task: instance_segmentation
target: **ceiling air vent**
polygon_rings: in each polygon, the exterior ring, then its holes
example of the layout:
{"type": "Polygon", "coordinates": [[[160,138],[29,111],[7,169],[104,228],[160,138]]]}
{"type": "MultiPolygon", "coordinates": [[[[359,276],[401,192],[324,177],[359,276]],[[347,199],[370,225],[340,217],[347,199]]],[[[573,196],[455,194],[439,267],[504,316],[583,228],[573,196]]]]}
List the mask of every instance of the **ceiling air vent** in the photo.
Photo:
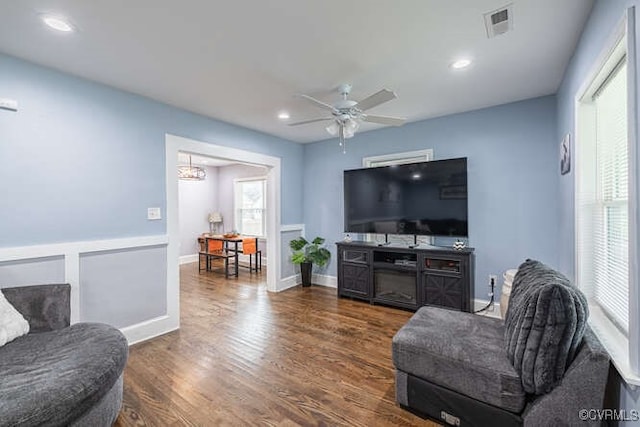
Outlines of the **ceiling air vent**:
{"type": "Polygon", "coordinates": [[[513,29],[513,3],[506,6],[488,13],[484,14],[485,24],[487,32],[487,36],[490,38],[503,34],[513,29]]]}

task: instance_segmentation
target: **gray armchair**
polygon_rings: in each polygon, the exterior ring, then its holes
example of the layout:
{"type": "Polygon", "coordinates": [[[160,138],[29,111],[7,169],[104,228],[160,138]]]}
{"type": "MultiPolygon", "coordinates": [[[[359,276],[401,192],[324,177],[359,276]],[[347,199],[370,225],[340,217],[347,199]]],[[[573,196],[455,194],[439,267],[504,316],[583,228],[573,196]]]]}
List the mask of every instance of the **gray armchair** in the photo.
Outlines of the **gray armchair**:
{"type": "Polygon", "coordinates": [[[586,323],[588,312],[586,300],[580,291],[559,273],[538,261],[527,260],[518,270],[505,321],[436,307],[423,307],[393,336],[393,359],[396,370],[396,399],[400,405],[419,414],[453,425],[476,426],[550,426],[599,425],[598,420],[581,420],[580,410],[602,409],[610,364],[608,354],[586,323]]]}
{"type": "Polygon", "coordinates": [[[395,335],[393,342],[393,356],[396,369],[396,399],[402,407],[423,416],[454,424],[469,426],[548,426],[599,425],[596,421],[581,421],[578,414],[581,409],[602,408],[609,369],[609,356],[591,330],[587,329],[577,354],[561,381],[551,392],[538,396],[529,395],[522,390],[519,377],[509,362],[503,345],[504,327],[502,320],[433,307],[424,307],[395,335]]]}
{"type": "Polygon", "coordinates": [[[108,325],[93,323],[78,323],[70,326],[69,284],[56,284],[1,289],[6,298],[29,322],[30,332],[0,347],[0,426],[111,426],[116,419],[122,404],[123,380],[122,375],[128,355],[128,345],[125,337],[116,329],[108,325]]]}

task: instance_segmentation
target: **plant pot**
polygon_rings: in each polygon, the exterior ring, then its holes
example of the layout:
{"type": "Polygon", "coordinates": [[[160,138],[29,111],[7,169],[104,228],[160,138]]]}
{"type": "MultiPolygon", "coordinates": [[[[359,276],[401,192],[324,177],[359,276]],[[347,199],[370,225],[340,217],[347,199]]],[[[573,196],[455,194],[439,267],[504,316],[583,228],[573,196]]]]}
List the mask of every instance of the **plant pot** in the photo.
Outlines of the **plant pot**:
{"type": "Polygon", "coordinates": [[[304,262],[300,264],[301,275],[302,279],[302,286],[305,287],[310,287],[311,285],[312,269],[312,263],[310,262],[304,262]]]}

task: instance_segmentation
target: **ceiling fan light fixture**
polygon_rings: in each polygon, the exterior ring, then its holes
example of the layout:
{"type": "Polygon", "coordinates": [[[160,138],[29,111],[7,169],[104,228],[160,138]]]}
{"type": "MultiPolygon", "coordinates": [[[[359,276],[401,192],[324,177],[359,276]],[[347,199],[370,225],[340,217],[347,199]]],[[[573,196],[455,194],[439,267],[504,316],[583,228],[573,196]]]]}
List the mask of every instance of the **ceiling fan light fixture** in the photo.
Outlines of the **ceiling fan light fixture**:
{"type": "Polygon", "coordinates": [[[350,133],[352,137],[353,135],[358,130],[360,125],[359,122],[351,118],[347,119],[344,124],[345,128],[345,134],[350,133]]]}
{"type": "Polygon", "coordinates": [[[348,98],[351,91],[351,85],[347,84],[343,84],[338,89],[342,99],[332,104],[326,103],[308,95],[300,94],[299,97],[308,101],[314,105],[330,112],[333,117],[322,117],[289,124],[289,126],[294,126],[323,121],[332,121],[329,125],[325,127],[326,131],[333,137],[338,137],[343,153],[346,153],[346,139],[352,138],[359,129],[362,121],[384,125],[401,126],[406,120],[405,118],[371,115],[367,115],[365,112],[381,104],[395,99],[397,96],[394,92],[387,89],[383,89],[359,101],[356,101],[348,98]]]}
{"type": "Polygon", "coordinates": [[[338,136],[339,130],[339,126],[337,122],[335,121],[333,121],[330,125],[326,127],[326,131],[333,137],[338,136]]]}
{"type": "Polygon", "coordinates": [[[353,137],[355,134],[355,132],[348,131],[345,127],[344,133],[344,137],[345,139],[349,139],[353,137]]]}

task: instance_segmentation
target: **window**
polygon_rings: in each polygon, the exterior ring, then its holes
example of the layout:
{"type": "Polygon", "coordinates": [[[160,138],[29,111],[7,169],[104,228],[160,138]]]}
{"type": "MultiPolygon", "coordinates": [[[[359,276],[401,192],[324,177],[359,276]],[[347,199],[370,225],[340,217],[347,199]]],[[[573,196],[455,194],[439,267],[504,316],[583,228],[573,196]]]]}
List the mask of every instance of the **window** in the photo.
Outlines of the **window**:
{"type": "Polygon", "coordinates": [[[363,158],[363,167],[369,168],[370,167],[377,167],[421,162],[430,161],[433,159],[433,149],[427,149],[415,151],[368,157],[363,158]]]}
{"type": "Polygon", "coordinates": [[[239,232],[244,235],[263,237],[266,235],[266,178],[261,177],[259,178],[239,179],[234,181],[235,202],[235,229],[239,232]]]}
{"type": "Polygon", "coordinates": [[[578,283],[585,284],[585,291],[623,332],[627,334],[629,321],[628,312],[629,277],[628,262],[629,237],[628,228],[628,158],[627,129],[626,58],[623,57],[618,64],[608,75],[590,99],[592,113],[588,123],[592,127],[593,141],[584,147],[579,158],[583,160],[578,169],[581,173],[578,200],[578,245],[580,258],[578,276],[578,283]]]}
{"type": "Polygon", "coordinates": [[[590,309],[590,324],[610,354],[614,364],[623,378],[631,384],[640,384],[637,366],[639,351],[637,344],[638,335],[638,313],[632,309],[632,296],[636,295],[635,264],[629,262],[637,247],[638,237],[635,232],[636,225],[631,215],[637,205],[635,198],[630,196],[637,189],[634,134],[628,132],[635,127],[635,103],[630,103],[629,95],[634,84],[629,74],[634,58],[627,56],[636,49],[627,49],[627,43],[632,36],[626,34],[627,26],[621,26],[618,30],[616,40],[609,52],[591,75],[577,99],[576,110],[575,172],[576,268],[577,283],[588,297],[590,309]]]}

